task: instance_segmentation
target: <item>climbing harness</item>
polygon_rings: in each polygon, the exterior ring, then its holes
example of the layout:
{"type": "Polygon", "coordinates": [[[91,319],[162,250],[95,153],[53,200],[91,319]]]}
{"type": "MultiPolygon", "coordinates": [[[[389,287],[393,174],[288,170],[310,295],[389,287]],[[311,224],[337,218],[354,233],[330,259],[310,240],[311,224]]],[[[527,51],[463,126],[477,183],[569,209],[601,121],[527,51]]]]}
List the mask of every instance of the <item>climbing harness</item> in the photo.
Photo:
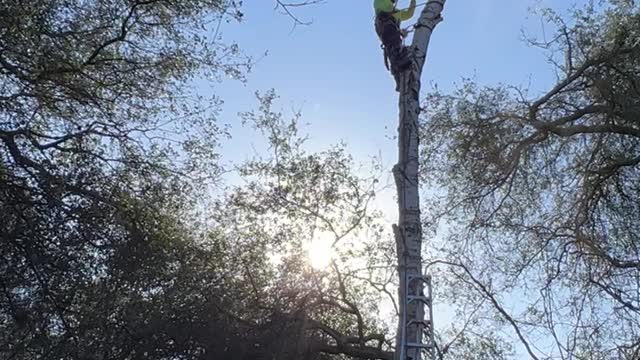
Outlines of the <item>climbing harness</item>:
{"type": "Polygon", "coordinates": [[[385,66],[386,68],[394,73],[397,73],[403,70],[411,63],[402,59],[406,56],[404,46],[404,34],[407,32],[400,28],[398,20],[393,17],[392,13],[381,13],[376,16],[375,23],[376,31],[382,42],[381,47],[383,49],[385,66]]]}
{"type": "MultiPolygon", "coordinates": [[[[389,70],[396,80],[396,90],[398,90],[399,79],[399,75],[411,67],[412,60],[409,54],[410,49],[405,46],[405,39],[420,25],[416,22],[405,27],[401,27],[401,20],[395,16],[399,11],[403,11],[409,8],[397,10],[398,1],[393,1],[393,8],[391,11],[377,12],[375,19],[375,25],[376,31],[382,43],[381,46],[383,53],[384,64],[387,70],[389,70]]],[[[427,1],[415,6],[420,6],[428,3],[427,1]]]]}

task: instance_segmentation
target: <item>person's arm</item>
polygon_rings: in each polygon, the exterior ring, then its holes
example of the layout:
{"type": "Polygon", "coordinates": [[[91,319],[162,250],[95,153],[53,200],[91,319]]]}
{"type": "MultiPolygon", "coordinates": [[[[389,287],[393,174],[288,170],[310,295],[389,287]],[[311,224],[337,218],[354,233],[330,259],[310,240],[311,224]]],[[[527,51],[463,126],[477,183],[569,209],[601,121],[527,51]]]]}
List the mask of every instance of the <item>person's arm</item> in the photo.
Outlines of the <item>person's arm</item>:
{"type": "Polygon", "coordinates": [[[412,18],[415,12],[416,4],[416,0],[411,0],[410,6],[407,8],[403,10],[395,12],[394,16],[397,20],[402,21],[412,18]]]}

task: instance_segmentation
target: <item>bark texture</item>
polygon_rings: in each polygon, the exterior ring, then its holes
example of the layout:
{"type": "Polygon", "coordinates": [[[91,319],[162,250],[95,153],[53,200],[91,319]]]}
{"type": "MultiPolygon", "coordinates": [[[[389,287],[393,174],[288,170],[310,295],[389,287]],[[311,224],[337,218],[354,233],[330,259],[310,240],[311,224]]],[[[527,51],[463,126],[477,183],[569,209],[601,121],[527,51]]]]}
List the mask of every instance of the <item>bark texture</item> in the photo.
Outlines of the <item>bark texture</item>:
{"type": "Polygon", "coordinates": [[[413,342],[421,338],[422,334],[416,327],[406,328],[406,319],[424,320],[424,305],[416,301],[406,304],[404,298],[407,293],[417,295],[421,293],[422,285],[418,280],[407,284],[407,278],[422,276],[421,256],[422,240],[419,199],[419,179],[418,175],[419,155],[418,117],[421,109],[419,99],[421,85],[420,81],[432,32],[438,23],[442,21],[441,13],[446,0],[432,0],[426,4],[419,17],[409,51],[413,61],[411,69],[401,74],[400,79],[398,144],[399,148],[399,159],[393,170],[398,195],[399,215],[398,224],[393,226],[397,249],[399,280],[399,322],[396,343],[396,360],[403,360],[410,358],[416,360],[421,358],[420,350],[415,349],[403,354],[401,344],[403,333],[413,342]]]}

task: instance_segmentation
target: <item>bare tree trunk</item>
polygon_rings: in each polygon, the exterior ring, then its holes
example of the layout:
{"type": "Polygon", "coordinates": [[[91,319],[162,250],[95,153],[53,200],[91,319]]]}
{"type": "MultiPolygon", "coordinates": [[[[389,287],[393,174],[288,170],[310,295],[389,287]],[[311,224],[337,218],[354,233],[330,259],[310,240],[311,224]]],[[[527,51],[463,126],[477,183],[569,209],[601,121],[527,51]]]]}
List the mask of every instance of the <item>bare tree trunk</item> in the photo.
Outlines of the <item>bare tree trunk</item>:
{"type": "Polygon", "coordinates": [[[398,225],[393,225],[398,257],[400,316],[396,341],[396,360],[403,360],[407,358],[418,360],[422,357],[419,348],[411,349],[405,354],[401,344],[404,335],[413,342],[420,341],[422,334],[420,327],[406,327],[406,319],[424,320],[424,305],[419,302],[406,302],[406,294],[421,294],[423,284],[419,280],[408,283],[407,279],[422,277],[421,255],[422,239],[419,199],[419,147],[418,118],[420,111],[419,97],[421,84],[420,80],[422,73],[430,38],[434,28],[442,20],[441,14],[446,0],[432,0],[425,5],[416,26],[411,47],[408,49],[414,61],[411,69],[400,75],[399,114],[399,159],[393,170],[398,195],[399,215],[398,225]]]}

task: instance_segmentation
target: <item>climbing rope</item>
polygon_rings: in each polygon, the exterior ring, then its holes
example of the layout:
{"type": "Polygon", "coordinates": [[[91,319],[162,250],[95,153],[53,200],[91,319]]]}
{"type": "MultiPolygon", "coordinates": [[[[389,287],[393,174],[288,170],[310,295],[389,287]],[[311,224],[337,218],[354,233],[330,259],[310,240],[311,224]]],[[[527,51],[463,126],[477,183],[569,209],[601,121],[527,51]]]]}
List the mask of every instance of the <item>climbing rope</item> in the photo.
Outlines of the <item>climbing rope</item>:
{"type": "MultiPolygon", "coordinates": [[[[418,20],[410,25],[407,26],[401,29],[401,30],[403,34],[403,42],[405,36],[413,32],[417,28],[421,26],[418,22],[418,20]]],[[[416,8],[420,6],[428,4],[431,1],[427,1],[420,3],[416,4],[416,8]]],[[[408,9],[411,7],[406,8],[401,9],[397,10],[393,10],[396,11],[403,11],[408,9]]]]}

